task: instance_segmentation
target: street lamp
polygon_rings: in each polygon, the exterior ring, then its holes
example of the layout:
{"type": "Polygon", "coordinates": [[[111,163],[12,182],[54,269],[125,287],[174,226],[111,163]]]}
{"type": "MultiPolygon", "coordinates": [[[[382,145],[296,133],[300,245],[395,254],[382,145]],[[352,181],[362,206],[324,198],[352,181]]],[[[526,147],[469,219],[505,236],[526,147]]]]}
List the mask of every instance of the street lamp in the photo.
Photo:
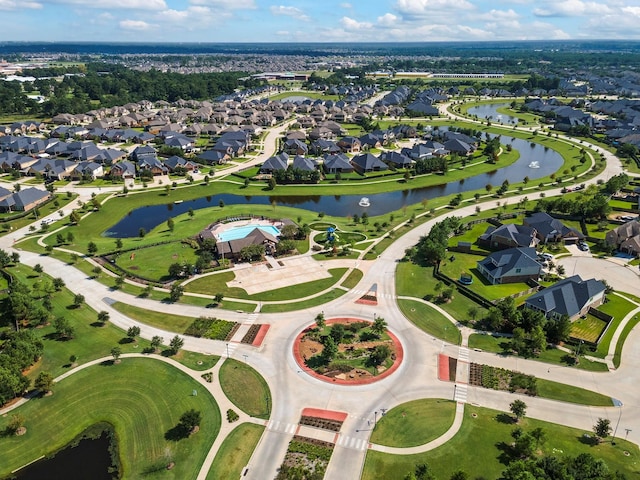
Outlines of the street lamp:
{"type": "Polygon", "coordinates": [[[625,428],[625,441],[627,440],[628,434],[633,430],[629,428],[625,428]]]}
{"type": "Polygon", "coordinates": [[[377,410],[375,411],[374,412],[374,425],[373,429],[375,429],[377,422],[377,412],[378,414],[377,410]]]}
{"type": "Polygon", "coordinates": [[[226,350],[227,358],[229,358],[229,343],[226,343],[226,350]]]}

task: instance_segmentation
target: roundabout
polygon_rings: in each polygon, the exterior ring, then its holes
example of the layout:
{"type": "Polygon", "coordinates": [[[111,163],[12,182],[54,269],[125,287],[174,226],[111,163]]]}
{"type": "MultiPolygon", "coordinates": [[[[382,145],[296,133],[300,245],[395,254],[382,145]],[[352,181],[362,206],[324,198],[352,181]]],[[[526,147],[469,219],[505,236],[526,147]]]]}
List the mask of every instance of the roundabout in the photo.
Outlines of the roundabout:
{"type": "Polygon", "coordinates": [[[325,328],[321,329],[314,324],[308,326],[297,335],[293,347],[293,355],[301,370],[315,378],[330,383],[340,385],[368,385],[389,377],[400,367],[404,357],[404,351],[398,337],[388,330],[377,338],[370,330],[373,323],[359,318],[347,317],[327,319],[325,328]],[[337,350],[336,358],[326,359],[326,344],[322,343],[322,339],[331,338],[337,324],[346,332],[344,342],[335,342],[337,350]],[[322,330],[328,330],[324,337],[322,330]],[[382,352],[376,359],[377,352],[382,352]]]}

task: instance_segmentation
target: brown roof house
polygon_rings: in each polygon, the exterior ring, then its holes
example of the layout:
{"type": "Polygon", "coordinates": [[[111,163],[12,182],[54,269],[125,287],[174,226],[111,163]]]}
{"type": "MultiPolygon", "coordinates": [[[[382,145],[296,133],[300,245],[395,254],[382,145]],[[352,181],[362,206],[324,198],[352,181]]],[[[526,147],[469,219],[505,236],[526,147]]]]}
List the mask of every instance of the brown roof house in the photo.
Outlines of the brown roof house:
{"type": "Polygon", "coordinates": [[[618,250],[625,253],[636,256],[640,256],[640,222],[637,220],[633,220],[625,223],[606,233],[605,240],[607,244],[614,247],[618,250]]]}
{"type": "Polygon", "coordinates": [[[278,238],[263,230],[256,227],[246,236],[242,238],[221,242],[217,242],[216,247],[219,255],[220,255],[224,258],[232,258],[237,260],[241,258],[241,252],[244,247],[255,245],[261,245],[264,247],[266,255],[272,255],[276,252],[276,247],[279,241],[278,238]]]}

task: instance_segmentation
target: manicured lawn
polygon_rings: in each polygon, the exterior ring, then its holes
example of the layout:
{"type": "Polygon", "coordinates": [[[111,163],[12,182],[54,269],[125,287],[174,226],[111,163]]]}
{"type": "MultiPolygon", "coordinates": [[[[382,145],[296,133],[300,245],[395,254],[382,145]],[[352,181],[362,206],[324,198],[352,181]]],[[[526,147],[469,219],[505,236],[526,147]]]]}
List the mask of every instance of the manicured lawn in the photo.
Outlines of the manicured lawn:
{"type": "Polygon", "coordinates": [[[619,368],[621,362],[622,354],[624,343],[634,327],[638,324],[639,320],[638,315],[635,315],[632,320],[627,323],[622,332],[616,345],[613,361],[615,367],[619,368]]]}
{"type": "Polygon", "coordinates": [[[455,403],[449,400],[435,399],[421,399],[402,404],[392,409],[379,419],[370,440],[373,443],[394,447],[411,447],[425,444],[445,433],[452,425],[455,415],[455,403]]]}
{"type": "Polygon", "coordinates": [[[611,397],[595,392],[581,388],[539,378],[537,380],[538,392],[538,396],[545,398],[584,405],[599,406],[614,406],[611,397]]]}
{"type": "MultiPolygon", "coordinates": [[[[612,338],[620,323],[629,312],[633,310],[636,306],[624,298],[614,294],[608,294],[606,303],[598,307],[599,310],[614,317],[609,327],[603,336],[595,352],[591,352],[595,357],[604,358],[608,354],[612,338]]],[[[624,338],[620,337],[616,346],[616,351],[618,348],[622,349],[626,336],[624,338]]]]}
{"type": "MultiPolygon", "coordinates": [[[[493,337],[492,335],[478,334],[472,334],[469,339],[469,348],[478,348],[487,351],[502,354],[509,351],[509,339],[502,337],[493,337]]],[[[568,366],[569,362],[573,360],[573,355],[561,350],[553,348],[549,348],[541,353],[537,360],[556,365],[568,366]]],[[[609,370],[605,362],[592,362],[581,356],[579,364],[574,368],[597,372],[604,372],[609,370]]]]}
{"type": "Polygon", "coordinates": [[[245,423],[237,426],[226,438],[217,453],[207,477],[208,480],[231,479],[240,478],[244,468],[248,463],[254,450],[260,439],[265,427],[260,425],[245,423]]]}
{"type": "Polygon", "coordinates": [[[479,236],[486,232],[488,227],[493,226],[487,222],[483,222],[471,226],[470,230],[467,230],[460,235],[455,235],[450,238],[448,244],[450,246],[457,246],[459,242],[468,242],[474,245],[474,249],[479,249],[479,247],[475,244],[479,236]]]}
{"type": "Polygon", "coordinates": [[[428,334],[452,344],[460,345],[462,338],[459,329],[439,312],[431,307],[418,301],[398,299],[397,303],[405,317],[409,319],[416,326],[428,334]]]}
{"type": "Polygon", "coordinates": [[[497,285],[493,285],[487,282],[479,272],[476,267],[478,261],[485,257],[476,255],[457,252],[452,252],[440,266],[440,271],[452,279],[459,279],[463,273],[470,274],[473,278],[473,283],[467,287],[484,298],[491,300],[496,300],[531,288],[524,283],[510,283],[497,285]],[[453,262],[450,258],[454,258],[453,262]]]}
{"type": "MultiPolygon", "coordinates": [[[[437,297],[438,293],[435,288],[438,282],[433,276],[433,267],[421,267],[410,262],[398,262],[396,273],[396,291],[399,296],[411,296],[431,300],[437,297]]],[[[478,305],[460,292],[455,291],[452,301],[439,305],[451,315],[458,320],[464,320],[469,318],[469,309],[473,307],[478,311],[477,318],[481,318],[486,314],[486,310],[478,305]]]]}
{"type": "MultiPolygon", "coordinates": [[[[198,383],[170,365],[151,359],[122,359],[119,365],[97,365],[78,372],[55,385],[53,396],[33,399],[16,411],[25,417],[26,435],[18,437],[0,437],[0,475],[4,475],[41,456],[58,450],[87,428],[99,422],[113,424],[117,437],[124,478],[142,478],[152,472],[163,472],[162,478],[176,479],[195,478],[204,459],[220,428],[221,418],[215,399],[198,383]],[[184,412],[192,408],[202,413],[200,431],[188,438],[177,441],[165,439],[165,434],[175,426],[184,412]],[[175,462],[175,467],[169,471],[165,467],[170,462],[175,462]],[[197,396],[190,395],[193,390],[199,392],[197,396]]],[[[0,418],[0,430],[5,428],[8,418],[0,418]]]]}
{"type": "Polygon", "coordinates": [[[184,263],[195,264],[197,259],[196,250],[180,242],[173,242],[139,249],[132,252],[125,252],[116,256],[116,265],[128,272],[133,276],[139,275],[144,278],[156,281],[165,281],[170,279],[168,272],[169,265],[173,263],[184,263]]]}
{"type": "Polygon", "coordinates": [[[606,322],[589,314],[584,318],[579,318],[571,324],[571,337],[593,343],[595,343],[604,329],[606,328],[606,322]]]}
{"type": "Polygon", "coordinates": [[[351,289],[355,287],[359,283],[363,276],[363,271],[356,269],[354,269],[342,283],[341,286],[351,289]]]}
{"type": "Polygon", "coordinates": [[[264,301],[276,301],[293,300],[315,294],[333,286],[344,274],[348,270],[345,268],[328,269],[328,271],[331,277],[310,282],[303,283],[250,295],[248,295],[243,289],[227,287],[227,282],[231,281],[236,275],[232,272],[223,272],[219,274],[210,275],[202,277],[189,283],[185,286],[185,290],[190,292],[197,293],[212,294],[218,292],[222,293],[226,297],[264,301]]]}
{"type": "Polygon", "coordinates": [[[244,363],[231,359],[226,359],[220,369],[220,385],[224,392],[231,402],[244,412],[254,417],[268,419],[270,415],[271,403],[271,397],[268,385],[259,373],[251,367],[244,363]]]}
{"type": "MultiPolygon", "coordinates": [[[[455,437],[444,445],[426,453],[411,455],[392,455],[368,450],[362,476],[362,480],[397,480],[415,469],[416,464],[427,463],[436,479],[448,479],[456,470],[463,470],[472,478],[498,479],[505,466],[500,461],[505,450],[501,446],[512,442],[511,432],[515,424],[500,421],[506,415],[498,411],[466,405],[464,421],[460,430],[455,437]]],[[[616,438],[616,445],[612,446],[610,442],[604,442],[597,446],[586,445],[580,441],[584,433],[593,433],[533,419],[526,418],[520,421],[520,425],[526,433],[538,427],[544,428],[547,440],[540,448],[546,455],[575,456],[581,453],[589,453],[604,460],[612,471],[618,470],[632,479],[635,474],[640,457],[639,447],[616,438]],[[621,453],[626,450],[631,454],[627,457],[621,453]]]]}
{"type": "Polygon", "coordinates": [[[193,317],[183,316],[149,310],[120,302],[115,302],[112,307],[127,316],[144,324],[179,333],[183,333],[190,324],[194,321],[193,317]]]}

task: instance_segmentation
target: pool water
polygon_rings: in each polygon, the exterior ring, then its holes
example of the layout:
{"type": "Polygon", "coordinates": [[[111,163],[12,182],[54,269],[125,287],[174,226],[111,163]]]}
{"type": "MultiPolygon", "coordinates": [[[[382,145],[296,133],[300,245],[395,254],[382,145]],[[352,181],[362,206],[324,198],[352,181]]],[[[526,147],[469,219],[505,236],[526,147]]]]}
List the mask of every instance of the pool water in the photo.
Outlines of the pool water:
{"type": "Polygon", "coordinates": [[[250,232],[257,228],[276,237],[280,235],[280,231],[277,227],[269,225],[246,225],[248,226],[237,227],[224,231],[217,235],[217,240],[222,242],[234,240],[243,238],[247,236],[250,232]]]}

